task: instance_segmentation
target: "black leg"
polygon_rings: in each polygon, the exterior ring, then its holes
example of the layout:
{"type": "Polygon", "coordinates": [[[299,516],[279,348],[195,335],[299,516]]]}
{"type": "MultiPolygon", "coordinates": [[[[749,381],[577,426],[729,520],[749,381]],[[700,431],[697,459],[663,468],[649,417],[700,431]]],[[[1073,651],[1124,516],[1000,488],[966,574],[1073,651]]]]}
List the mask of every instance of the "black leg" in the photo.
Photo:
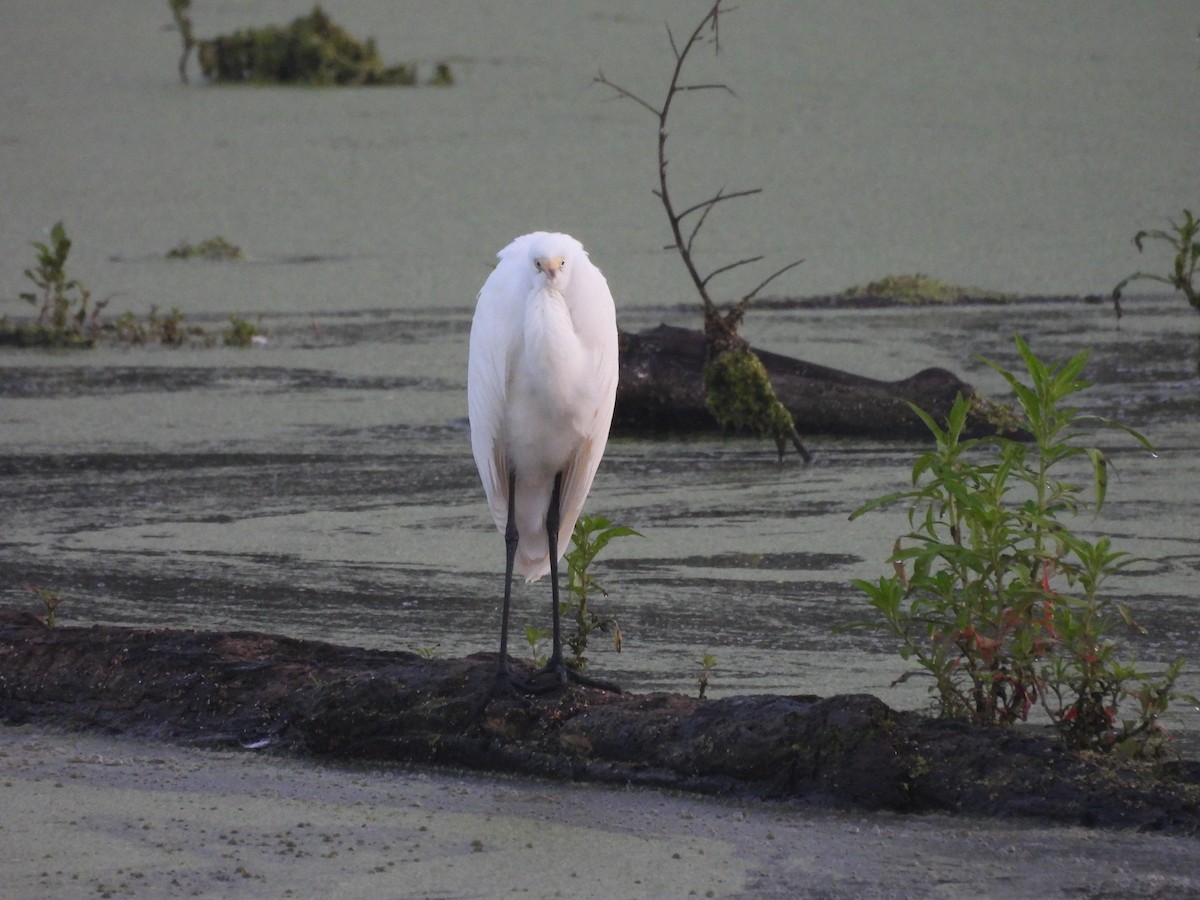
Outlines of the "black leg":
{"type": "Polygon", "coordinates": [[[506,555],[506,571],[503,604],[501,637],[497,675],[501,679],[508,680],[508,663],[507,646],[512,583],[516,549],[518,541],[518,534],[515,524],[515,472],[509,472],[507,521],[505,533],[506,555]]]}
{"type": "Polygon", "coordinates": [[[571,682],[620,694],[621,689],[614,683],[585,676],[564,663],[562,648],[558,575],[558,542],[561,519],[561,473],[556,475],[546,518],[546,527],[550,560],[550,572],[552,596],[552,653],[545,666],[534,676],[548,675],[553,677],[551,683],[537,686],[529,682],[525,689],[531,693],[542,693],[571,682]]]}
{"type": "Polygon", "coordinates": [[[561,518],[560,505],[562,472],[556,474],[546,518],[546,527],[550,560],[550,573],[552,596],[552,653],[546,667],[549,671],[559,674],[565,683],[567,676],[567,671],[563,661],[562,651],[558,573],[558,534],[561,518]]]}

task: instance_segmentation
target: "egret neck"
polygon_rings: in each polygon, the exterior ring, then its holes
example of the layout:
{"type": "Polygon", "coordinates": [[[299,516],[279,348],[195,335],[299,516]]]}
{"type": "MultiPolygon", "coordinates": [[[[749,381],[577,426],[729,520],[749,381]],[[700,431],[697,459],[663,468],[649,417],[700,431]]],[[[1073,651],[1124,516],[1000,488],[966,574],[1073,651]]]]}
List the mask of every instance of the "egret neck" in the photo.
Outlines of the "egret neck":
{"type": "Polygon", "coordinates": [[[539,397],[544,403],[542,410],[553,418],[574,419],[588,383],[583,377],[588,356],[575,330],[575,325],[562,294],[548,286],[541,286],[532,292],[525,306],[524,323],[524,344],[519,365],[523,387],[539,397]]]}

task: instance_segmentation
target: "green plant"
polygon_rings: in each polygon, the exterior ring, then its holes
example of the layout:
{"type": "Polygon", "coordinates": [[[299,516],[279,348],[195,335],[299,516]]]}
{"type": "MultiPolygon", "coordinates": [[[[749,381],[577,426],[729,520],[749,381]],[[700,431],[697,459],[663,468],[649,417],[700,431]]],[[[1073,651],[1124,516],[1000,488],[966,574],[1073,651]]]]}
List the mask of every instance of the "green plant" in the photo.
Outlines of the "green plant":
{"type": "Polygon", "coordinates": [[[47,611],[46,622],[46,627],[57,627],[57,609],[63,599],[61,592],[55,590],[27,585],[27,589],[40,599],[47,611]]]}
{"type": "Polygon", "coordinates": [[[546,641],[550,640],[552,636],[550,631],[533,626],[526,626],[524,633],[530,651],[532,664],[536,668],[540,668],[546,664],[547,657],[543,646],[546,641]]]}
{"type": "Polygon", "coordinates": [[[615,537],[641,536],[639,532],[625,526],[613,523],[603,515],[578,517],[573,531],[571,548],[564,556],[567,563],[567,598],[560,601],[560,614],[574,618],[574,630],[565,640],[572,652],[572,658],[567,662],[579,671],[586,666],[586,651],[590,634],[597,629],[605,633],[611,632],[614,649],[620,653],[622,638],[620,626],[614,617],[601,618],[590,608],[590,595],[595,591],[607,596],[607,592],[590,573],[590,567],[596,557],[615,537]]]}
{"type": "Polygon", "coordinates": [[[1139,271],[1132,274],[1117,284],[1112,293],[1115,311],[1119,319],[1122,313],[1120,299],[1123,290],[1131,281],[1146,280],[1167,284],[1183,293],[1192,307],[1200,313],[1200,289],[1195,282],[1198,267],[1200,263],[1200,221],[1196,220],[1188,209],[1183,209],[1184,219],[1182,223],[1170,222],[1171,230],[1142,230],[1135,235],[1133,240],[1139,252],[1143,252],[1146,239],[1167,242],[1175,251],[1173,269],[1170,275],[1158,275],[1139,271]]]}
{"type": "Polygon", "coordinates": [[[152,305],[150,311],[144,320],[140,319],[131,312],[124,313],[115,321],[112,328],[118,338],[131,344],[144,344],[154,341],[166,346],[179,347],[188,342],[189,337],[198,337],[206,344],[211,344],[212,339],[201,327],[185,325],[185,315],[175,307],[167,314],[160,313],[157,306],[152,305]]]}
{"type": "Polygon", "coordinates": [[[180,346],[185,342],[189,333],[202,333],[201,329],[189,329],[184,324],[184,315],[175,307],[167,315],[160,315],[157,307],[152,305],[147,319],[147,323],[150,333],[156,335],[160,343],[171,346],[180,346]]]}
{"type": "MultiPolygon", "coordinates": [[[[317,5],[308,16],[300,16],[284,27],[270,26],[246,29],[208,39],[194,39],[192,22],[186,12],[190,0],[169,0],[184,49],[178,65],[181,78],[186,84],[187,60],[194,46],[203,77],[215,82],[324,86],[415,85],[420,84],[417,65],[384,66],[373,39],[357,40],[334,21],[317,5]]],[[[449,62],[438,62],[425,84],[448,86],[454,82],[449,62]]]]}
{"type": "Polygon", "coordinates": [[[936,447],[917,458],[912,470],[913,489],[874,499],[851,515],[906,501],[911,531],[896,541],[890,560],[894,574],[874,581],[855,580],[883,620],[882,627],[900,639],[900,655],[919,664],[916,672],[933,678],[931,689],[941,714],[1001,727],[1023,719],[1039,704],[1072,746],[1104,749],[1119,744],[1148,750],[1160,732],[1158,720],[1172,698],[1181,660],[1156,679],[1122,658],[1114,634],[1120,629],[1138,629],[1129,611],[1106,592],[1104,582],[1134,560],[1112,547],[1109,537],[1088,538],[1071,530],[1068,520],[1092,504],[1098,512],[1105,500],[1110,462],[1100,449],[1075,444],[1079,426],[1088,423],[1121,429],[1151,451],[1147,438],[1122,424],[1062,406],[1067,397],[1089,386],[1079,378],[1090,354],[1086,350],[1057,368],[1042,363],[1018,335],[1016,345],[1027,371],[1029,383],[986,359],[1015,392],[1024,440],[996,436],[970,440],[961,438],[970,403],[960,395],[943,427],[921,410],[915,410],[932,433],[936,447]],[[1084,461],[1090,473],[1090,489],[1059,476],[1060,470],[1084,461]],[[1122,717],[1129,700],[1139,706],[1134,717],[1122,717]]]}
{"type": "Polygon", "coordinates": [[[238,347],[248,347],[255,343],[262,335],[258,325],[259,320],[252,322],[241,318],[235,314],[230,315],[230,326],[224,331],[224,341],[226,345],[238,347]]]}
{"type": "Polygon", "coordinates": [[[706,698],[706,694],[709,683],[709,677],[716,664],[716,657],[706,652],[700,659],[701,670],[698,676],[698,698],[702,700],[706,698]]]}
{"type": "Polygon", "coordinates": [[[37,291],[21,293],[19,297],[38,309],[36,324],[28,342],[59,346],[90,345],[100,326],[99,317],[107,301],[99,301],[89,307],[90,292],[79,280],[66,276],[66,262],[72,245],[60,220],[51,229],[49,243],[34,242],[33,246],[37,252],[37,267],[23,270],[25,277],[35,285],[37,291]]]}

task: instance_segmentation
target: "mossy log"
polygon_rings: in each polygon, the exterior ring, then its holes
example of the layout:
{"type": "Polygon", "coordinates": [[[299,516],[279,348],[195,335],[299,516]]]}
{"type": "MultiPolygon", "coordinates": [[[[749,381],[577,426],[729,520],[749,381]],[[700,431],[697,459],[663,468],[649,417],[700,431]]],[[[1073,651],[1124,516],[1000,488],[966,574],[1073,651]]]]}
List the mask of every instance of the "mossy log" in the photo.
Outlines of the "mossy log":
{"type": "Polygon", "coordinates": [[[1190,763],[1142,763],[1073,755],[1045,731],[987,730],[894,711],[873,696],[741,696],[705,701],[674,694],[617,694],[577,687],[530,698],[490,695],[496,657],[487,655],[442,660],[248,632],[220,633],[104,626],[49,628],[28,612],[0,611],[0,722],[36,723],[174,742],[342,760],[446,764],[556,778],[674,788],[713,794],[798,801],[904,812],[957,811],[994,815],[1028,815],[1052,821],[1197,833],[1200,822],[1200,766],[1190,763]]]}
{"type": "MultiPolygon", "coordinates": [[[[872,379],[774,353],[755,350],[770,376],[777,395],[790,412],[801,436],[820,434],[886,438],[927,438],[928,430],[907,404],[912,403],[939,419],[944,419],[958,394],[979,399],[979,412],[973,414],[968,425],[969,436],[995,433],[1003,427],[984,413],[995,407],[979,397],[973,387],[945,369],[927,368],[903,380],[891,382],[872,379]]],[[[616,434],[653,436],[675,433],[718,432],[720,428],[705,403],[704,374],[707,346],[703,332],[664,325],[634,334],[620,334],[620,378],[613,427],[616,434]]]]}

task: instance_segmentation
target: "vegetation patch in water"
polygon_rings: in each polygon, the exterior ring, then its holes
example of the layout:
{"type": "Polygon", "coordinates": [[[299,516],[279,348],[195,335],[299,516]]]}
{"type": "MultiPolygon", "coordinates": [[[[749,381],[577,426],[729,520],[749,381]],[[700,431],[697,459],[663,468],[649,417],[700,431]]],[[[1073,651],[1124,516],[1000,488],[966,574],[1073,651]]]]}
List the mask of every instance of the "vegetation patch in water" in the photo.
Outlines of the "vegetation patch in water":
{"type": "Polygon", "coordinates": [[[170,259],[239,260],[244,259],[244,254],[241,247],[232,243],[219,235],[206,239],[196,244],[181,242],[165,254],[170,259]]]}
{"type": "Polygon", "coordinates": [[[857,300],[872,298],[904,303],[953,302],[968,299],[982,299],[1005,300],[1013,299],[1013,295],[971,287],[950,284],[923,274],[918,273],[913,275],[889,275],[867,284],[850,287],[837,296],[842,299],[857,300]]]}
{"type": "Polygon", "coordinates": [[[0,320],[0,343],[31,347],[91,347],[99,329],[100,314],[107,301],[91,302],[91,292],[77,279],[68,277],[66,269],[71,243],[60,220],[50,229],[48,242],[33,242],[37,257],[37,266],[23,270],[25,278],[34,285],[35,290],[21,293],[19,297],[37,309],[37,319],[31,324],[11,324],[6,316],[0,320]]]}
{"type": "MultiPolygon", "coordinates": [[[[417,85],[421,82],[416,64],[385,66],[379,55],[373,37],[358,41],[337,24],[317,5],[308,16],[300,16],[284,27],[272,25],[237,30],[231,34],[202,39],[195,39],[188,10],[191,0],[169,0],[183,46],[179,67],[181,79],[187,81],[187,58],[195,47],[202,75],[211,82],[321,86],[417,85]]],[[[446,86],[453,84],[453,74],[448,63],[438,62],[424,84],[446,86]]]]}

